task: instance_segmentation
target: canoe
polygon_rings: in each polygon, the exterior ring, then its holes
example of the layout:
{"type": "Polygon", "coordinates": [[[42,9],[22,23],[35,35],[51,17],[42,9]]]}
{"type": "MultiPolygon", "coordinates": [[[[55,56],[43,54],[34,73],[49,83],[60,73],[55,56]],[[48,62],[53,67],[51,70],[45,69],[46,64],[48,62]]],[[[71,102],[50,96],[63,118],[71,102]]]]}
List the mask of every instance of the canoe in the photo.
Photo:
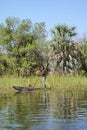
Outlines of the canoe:
{"type": "MultiPolygon", "coordinates": [[[[13,86],[14,89],[20,91],[29,91],[40,90],[44,90],[44,88],[37,88],[27,87],[17,86],[13,86]]],[[[46,90],[48,89],[52,89],[50,88],[46,88],[46,90]]]]}

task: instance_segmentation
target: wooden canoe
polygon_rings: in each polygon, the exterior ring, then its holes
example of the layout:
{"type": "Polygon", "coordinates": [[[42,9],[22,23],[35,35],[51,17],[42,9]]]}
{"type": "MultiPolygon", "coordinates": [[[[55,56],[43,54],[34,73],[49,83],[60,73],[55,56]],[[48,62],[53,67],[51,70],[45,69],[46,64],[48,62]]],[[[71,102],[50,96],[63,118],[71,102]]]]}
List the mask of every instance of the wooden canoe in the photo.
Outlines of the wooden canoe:
{"type": "MultiPolygon", "coordinates": [[[[44,90],[44,88],[37,88],[27,87],[17,86],[13,86],[14,89],[20,91],[29,91],[40,90],[44,90]]],[[[46,88],[46,90],[50,89],[52,88],[46,88]]]]}

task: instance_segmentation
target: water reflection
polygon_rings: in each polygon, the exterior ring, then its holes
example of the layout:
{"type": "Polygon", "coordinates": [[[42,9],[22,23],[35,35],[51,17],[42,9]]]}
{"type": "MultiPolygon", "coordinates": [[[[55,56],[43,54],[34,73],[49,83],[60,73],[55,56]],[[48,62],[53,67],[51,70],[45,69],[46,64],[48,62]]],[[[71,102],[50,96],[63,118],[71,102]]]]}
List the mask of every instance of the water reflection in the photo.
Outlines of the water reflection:
{"type": "Polygon", "coordinates": [[[42,109],[47,109],[48,107],[48,96],[45,89],[42,94],[41,102],[39,108],[42,109]]]}
{"type": "Polygon", "coordinates": [[[78,130],[76,129],[82,130],[82,129],[86,130],[87,126],[87,122],[86,124],[87,118],[87,96],[86,91],[82,91],[66,90],[51,90],[47,91],[43,90],[42,91],[38,91],[21,93],[16,93],[12,96],[8,98],[4,97],[0,97],[0,130],[43,130],[78,130]]]}
{"type": "Polygon", "coordinates": [[[51,103],[51,107],[52,106],[57,110],[53,112],[56,114],[54,114],[56,118],[75,118],[76,116],[77,102],[77,100],[73,92],[71,91],[73,90],[66,90],[60,93],[58,91],[56,95],[55,93],[55,98],[53,98],[53,100],[49,103],[51,103]]]}

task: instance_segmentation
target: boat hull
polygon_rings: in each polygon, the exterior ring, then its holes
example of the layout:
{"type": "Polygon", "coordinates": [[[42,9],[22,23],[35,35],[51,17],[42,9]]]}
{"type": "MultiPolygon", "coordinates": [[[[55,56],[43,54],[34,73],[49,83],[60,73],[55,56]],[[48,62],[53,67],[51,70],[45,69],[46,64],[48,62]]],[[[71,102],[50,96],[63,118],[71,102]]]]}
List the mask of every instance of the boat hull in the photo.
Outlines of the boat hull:
{"type": "MultiPolygon", "coordinates": [[[[44,88],[37,88],[27,87],[17,86],[13,86],[14,89],[18,91],[31,91],[40,90],[44,90],[44,88]]],[[[52,89],[50,88],[45,88],[48,89],[52,89]]]]}

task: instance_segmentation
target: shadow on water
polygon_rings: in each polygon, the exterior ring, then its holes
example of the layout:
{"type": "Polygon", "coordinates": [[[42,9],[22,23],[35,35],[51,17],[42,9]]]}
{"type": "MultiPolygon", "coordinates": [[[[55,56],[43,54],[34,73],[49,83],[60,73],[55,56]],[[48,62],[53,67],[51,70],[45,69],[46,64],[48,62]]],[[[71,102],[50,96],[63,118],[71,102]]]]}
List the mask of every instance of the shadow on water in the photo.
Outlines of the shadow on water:
{"type": "Polygon", "coordinates": [[[87,128],[87,122],[86,124],[87,118],[87,96],[86,91],[78,90],[79,91],[74,90],[64,89],[57,90],[59,89],[53,89],[55,90],[50,90],[48,91],[44,90],[28,92],[17,92],[12,96],[10,98],[0,97],[0,130],[13,130],[11,129],[18,130],[78,130],[76,129],[82,130],[82,129],[86,130],[87,128]]]}

